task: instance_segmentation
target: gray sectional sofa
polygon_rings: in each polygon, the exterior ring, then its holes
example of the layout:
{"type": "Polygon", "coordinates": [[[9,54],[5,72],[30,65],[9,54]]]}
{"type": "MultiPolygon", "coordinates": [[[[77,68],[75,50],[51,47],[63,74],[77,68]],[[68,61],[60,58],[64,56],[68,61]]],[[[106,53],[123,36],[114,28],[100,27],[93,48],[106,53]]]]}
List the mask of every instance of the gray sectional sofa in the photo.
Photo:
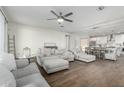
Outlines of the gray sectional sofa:
{"type": "Polygon", "coordinates": [[[0,54],[0,70],[1,68],[0,73],[1,73],[0,76],[0,87],[49,87],[49,85],[40,72],[36,63],[33,63],[33,62],[29,64],[28,60],[27,59],[23,59],[15,60],[13,55],[11,54],[0,54]],[[14,65],[15,63],[15,67],[14,65]]]}
{"type": "MultiPolygon", "coordinates": [[[[42,75],[41,74],[36,64],[37,63],[30,63],[28,66],[27,63],[25,60],[26,64],[26,66],[19,68],[21,67],[17,68],[17,70],[12,71],[13,74],[16,80],[16,83],[17,87],[27,87],[25,86],[30,87],[32,87],[30,86],[35,87],[49,87],[49,85],[42,75]]],[[[17,62],[17,65],[19,63],[20,64],[22,63],[17,62]]],[[[23,62],[22,62],[23,64],[25,63],[23,62]]]]}

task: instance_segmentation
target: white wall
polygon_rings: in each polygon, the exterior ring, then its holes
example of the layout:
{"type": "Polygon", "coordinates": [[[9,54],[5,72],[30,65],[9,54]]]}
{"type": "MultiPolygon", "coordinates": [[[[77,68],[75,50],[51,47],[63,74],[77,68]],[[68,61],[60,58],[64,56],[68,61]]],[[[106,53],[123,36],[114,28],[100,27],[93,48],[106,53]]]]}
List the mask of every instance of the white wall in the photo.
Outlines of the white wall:
{"type": "Polygon", "coordinates": [[[47,29],[38,28],[25,25],[14,23],[9,23],[8,27],[8,31],[11,36],[14,34],[16,38],[16,52],[17,56],[22,56],[23,52],[23,48],[26,47],[30,47],[31,49],[32,54],[36,54],[38,48],[43,48],[45,42],[46,43],[56,43],[56,45],[57,45],[59,49],[66,48],[66,42],[65,37],[66,33],[65,32],[55,31],[54,31],[47,29]]]}
{"type": "Polygon", "coordinates": [[[70,39],[71,45],[71,50],[77,49],[81,49],[81,39],[89,39],[89,37],[87,36],[83,36],[79,35],[71,34],[71,41],[70,39]]]}
{"type": "Polygon", "coordinates": [[[70,50],[74,50],[76,46],[76,40],[75,35],[71,34],[70,35],[70,50]]]}

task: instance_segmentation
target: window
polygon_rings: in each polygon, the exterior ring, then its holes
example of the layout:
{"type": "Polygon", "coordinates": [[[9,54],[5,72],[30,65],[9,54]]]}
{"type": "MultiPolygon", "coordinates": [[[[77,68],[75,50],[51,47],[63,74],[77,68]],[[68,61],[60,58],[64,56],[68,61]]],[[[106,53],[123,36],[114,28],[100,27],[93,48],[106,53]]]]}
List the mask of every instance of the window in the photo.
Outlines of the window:
{"type": "Polygon", "coordinates": [[[5,20],[3,15],[0,11],[0,54],[2,51],[3,53],[5,49],[4,44],[5,46],[5,40],[4,42],[5,38],[5,20]]]}
{"type": "Polygon", "coordinates": [[[80,41],[82,51],[85,51],[85,48],[89,46],[89,40],[85,38],[83,39],[82,37],[80,41]]]}

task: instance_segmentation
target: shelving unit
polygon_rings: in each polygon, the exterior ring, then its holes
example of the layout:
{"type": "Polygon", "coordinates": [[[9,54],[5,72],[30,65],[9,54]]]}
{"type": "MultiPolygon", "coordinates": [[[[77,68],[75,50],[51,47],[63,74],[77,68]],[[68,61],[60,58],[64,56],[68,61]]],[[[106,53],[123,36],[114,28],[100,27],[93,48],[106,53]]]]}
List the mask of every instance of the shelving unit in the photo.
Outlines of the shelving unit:
{"type": "Polygon", "coordinates": [[[15,42],[15,36],[14,34],[11,38],[8,34],[8,53],[14,54],[14,55],[16,59],[16,55],[15,42]]]}

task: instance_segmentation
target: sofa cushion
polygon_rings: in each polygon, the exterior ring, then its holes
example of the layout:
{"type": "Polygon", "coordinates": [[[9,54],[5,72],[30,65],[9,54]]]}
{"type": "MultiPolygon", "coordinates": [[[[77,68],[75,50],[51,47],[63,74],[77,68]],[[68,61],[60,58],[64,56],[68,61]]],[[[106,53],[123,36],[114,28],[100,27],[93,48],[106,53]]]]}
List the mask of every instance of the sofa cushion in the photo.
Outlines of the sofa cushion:
{"type": "Polygon", "coordinates": [[[36,73],[36,74],[29,75],[22,78],[20,78],[16,80],[17,82],[17,87],[23,87],[28,86],[33,84],[33,88],[34,86],[37,87],[49,87],[48,83],[46,81],[42,76],[40,73],[36,73]]]}
{"type": "Polygon", "coordinates": [[[44,53],[43,51],[44,56],[51,56],[51,49],[44,48],[44,53]]]}
{"type": "Polygon", "coordinates": [[[7,68],[2,65],[0,65],[0,87],[16,87],[16,81],[13,75],[7,68]]]}
{"type": "Polygon", "coordinates": [[[42,57],[42,61],[48,60],[57,59],[59,58],[59,56],[53,55],[52,56],[46,57],[42,57]]]}
{"type": "Polygon", "coordinates": [[[55,50],[55,55],[61,55],[67,50],[65,49],[61,49],[59,50],[55,50]]]}
{"type": "Polygon", "coordinates": [[[59,59],[52,59],[48,60],[44,60],[43,64],[47,69],[61,67],[62,66],[69,65],[69,62],[67,60],[59,59]]]}
{"type": "Polygon", "coordinates": [[[11,71],[16,69],[16,63],[14,57],[14,55],[12,54],[5,53],[1,53],[0,56],[0,64],[4,65],[5,67],[11,71]]]}
{"type": "Polygon", "coordinates": [[[67,51],[63,53],[60,57],[60,58],[67,59],[71,57],[75,57],[74,56],[71,52],[67,51]]]}
{"type": "Polygon", "coordinates": [[[28,84],[21,87],[39,87],[38,84],[32,83],[28,84]]]}
{"type": "Polygon", "coordinates": [[[14,75],[16,79],[21,78],[25,76],[30,75],[35,73],[39,73],[39,71],[37,65],[34,63],[30,63],[29,65],[23,68],[18,69],[14,71],[11,72],[14,74],[14,75]]]}

